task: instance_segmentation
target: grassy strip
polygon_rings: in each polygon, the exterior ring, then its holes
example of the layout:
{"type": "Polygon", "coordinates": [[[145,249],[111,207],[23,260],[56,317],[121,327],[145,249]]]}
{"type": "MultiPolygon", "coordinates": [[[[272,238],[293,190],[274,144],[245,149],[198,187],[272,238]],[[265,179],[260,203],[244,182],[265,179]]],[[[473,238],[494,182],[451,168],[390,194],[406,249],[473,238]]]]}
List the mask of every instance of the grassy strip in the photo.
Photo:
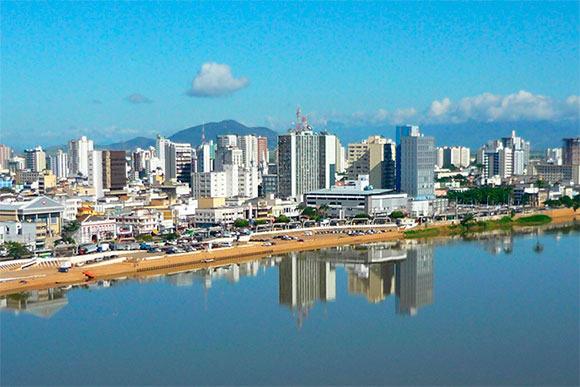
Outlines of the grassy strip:
{"type": "Polygon", "coordinates": [[[404,232],[405,239],[406,238],[411,238],[432,237],[437,236],[441,233],[439,228],[426,228],[422,229],[412,230],[404,232]]]}
{"type": "Polygon", "coordinates": [[[521,217],[514,220],[515,223],[519,225],[541,225],[549,223],[553,220],[550,216],[541,214],[543,215],[533,215],[525,217],[521,217]]]}

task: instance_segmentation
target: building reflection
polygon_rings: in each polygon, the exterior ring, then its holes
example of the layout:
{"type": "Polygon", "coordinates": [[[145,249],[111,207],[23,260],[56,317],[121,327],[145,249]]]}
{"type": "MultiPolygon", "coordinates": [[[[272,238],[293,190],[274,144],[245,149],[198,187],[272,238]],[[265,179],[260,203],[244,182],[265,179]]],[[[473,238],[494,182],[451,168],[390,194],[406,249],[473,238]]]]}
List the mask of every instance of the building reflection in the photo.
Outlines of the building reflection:
{"type": "Polygon", "coordinates": [[[62,288],[48,288],[50,289],[36,290],[9,295],[0,300],[0,309],[12,312],[17,315],[21,313],[28,313],[43,318],[50,318],[68,304],[66,296],[66,290],[62,288]]]}
{"type": "Polygon", "coordinates": [[[434,250],[433,246],[427,245],[418,245],[407,251],[407,259],[396,265],[395,276],[395,285],[397,298],[396,305],[397,314],[408,315],[415,316],[420,308],[432,304],[434,300],[434,250]]]}
{"type": "Polygon", "coordinates": [[[348,273],[348,293],[364,295],[369,302],[374,303],[378,303],[386,299],[387,296],[395,293],[395,263],[385,263],[383,264],[375,264],[371,265],[357,264],[346,266],[348,273]]]}
{"type": "Polygon", "coordinates": [[[336,277],[335,268],[328,262],[317,260],[316,252],[302,252],[300,253],[292,253],[280,262],[279,267],[279,302],[297,313],[298,323],[301,327],[303,319],[308,316],[308,310],[311,309],[316,301],[328,302],[336,299],[336,277]]]}

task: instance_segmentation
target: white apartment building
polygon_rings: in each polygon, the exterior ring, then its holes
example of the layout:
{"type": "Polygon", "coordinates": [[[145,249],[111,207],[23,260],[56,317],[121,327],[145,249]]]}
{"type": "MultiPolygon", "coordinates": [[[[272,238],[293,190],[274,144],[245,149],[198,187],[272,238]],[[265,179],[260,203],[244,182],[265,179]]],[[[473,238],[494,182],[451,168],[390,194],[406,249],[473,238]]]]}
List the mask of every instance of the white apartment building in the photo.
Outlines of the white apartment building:
{"type": "Polygon", "coordinates": [[[77,176],[79,173],[84,176],[88,176],[89,170],[89,153],[94,150],[93,140],[89,140],[86,136],[82,136],[79,140],[72,140],[68,142],[69,168],[69,172],[71,176],[77,176]]]}
{"type": "Polygon", "coordinates": [[[198,208],[194,216],[195,222],[198,226],[207,226],[225,224],[232,224],[236,219],[245,219],[245,211],[244,207],[235,206],[229,207],[208,208],[198,208]]]}

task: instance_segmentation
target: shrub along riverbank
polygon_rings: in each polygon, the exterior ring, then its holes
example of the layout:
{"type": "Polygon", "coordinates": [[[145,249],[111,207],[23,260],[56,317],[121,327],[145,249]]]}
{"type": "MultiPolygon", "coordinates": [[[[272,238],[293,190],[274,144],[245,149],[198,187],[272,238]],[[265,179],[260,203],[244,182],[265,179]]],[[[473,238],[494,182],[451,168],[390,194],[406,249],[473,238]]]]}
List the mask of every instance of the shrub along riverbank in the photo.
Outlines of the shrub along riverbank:
{"type": "Polygon", "coordinates": [[[459,224],[440,227],[431,227],[419,228],[404,232],[404,237],[409,239],[418,238],[423,238],[441,236],[451,236],[461,234],[471,233],[494,230],[495,229],[509,229],[515,226],[533,226],[542,225],[552,222],[551,216],[539,214],[541,215],[533,215],[525,217],[513,218],[506,216],[499,220],[477,221],[469,218],[465,219],[459,224]]]}

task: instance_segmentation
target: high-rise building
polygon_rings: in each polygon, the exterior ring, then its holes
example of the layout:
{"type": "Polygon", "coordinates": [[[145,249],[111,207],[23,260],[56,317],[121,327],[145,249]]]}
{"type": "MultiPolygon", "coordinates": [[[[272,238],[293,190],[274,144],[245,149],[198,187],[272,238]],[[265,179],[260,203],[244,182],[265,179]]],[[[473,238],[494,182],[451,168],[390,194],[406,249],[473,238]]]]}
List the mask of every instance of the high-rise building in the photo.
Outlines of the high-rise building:
{"type": "MultiPolygon", "coordinates": [[[[511,147],[505,147],[501,141],[497,140],[492,140],[478,151],[477,160],[478,163],[483,165],[482,175],[484,179],[490,179],[496,176],[498,176],[503,179],[512,176],[514,171],[514,153],[511,147]]],[[[524,158],[523,152],[519,152],[518,157],[518,163],[523,164],[524,158]]]]}
{"type": "Polygon", "coordinates": [[[48,160],[50,160],[48,169],[50,169],[57,178],[66,178],[69,174],[69,165],[68,154],[59,149],[55,155],[49,156],[48,160]]]}
{"type": "Polygon", "coordinates": [[[159,159],[159,162],[163,173],[165,173],[166,163],[166,155],[169,151],[171,142],[169,139],[167,139],[160,135],[158,135],[156,141],[156,145],[155,149],[156,151],[156,155],[159,159]]]}
{"type": "Polygon", "coordinates": [[[370,184],[375,188],[388,188],[393,189],[395,184],[394,180],[395,176],[395,162],[396,156],[395,145],[390,139],[386,139],[380,136],[371,136],[359,143],[351,143],[348,147],[348,164],[347,175],[349,180],[357,180],[360,175],[369,175],[370,184]]]}
{"type": "Polygon", "coordinates": [[[210,172],[214,170],[213,162],[215,158],[216,146],[211,141],[208,143],[204,143],[199,146],[196,153],[197,157],[197,172],[210,172]]]}
{"type": "Polygon", "coordinates": [[[336,136],[327,134],[315,134],[310,130],[295,131],[291,129],[287,134],[278,136],[278,151],[279,165],[278,169],[279,181],[279,193],[281,197],[292,197],[302,199],[302,195],[307,192],[328,187],[334,183],[336,168],[336,136]]]}
{"type": "Polygon", "coordinates": [[[257,137],[258,157],[258,165],[260,165],[264,162],[268,163],[268,141],[266,137],[265,137],[259,136],[261,137],[257,137]]]}
{"type": "Polygon", "coordinates": [[[69,173],[73,176],[78,176],[79,174],[83,176],[88,176],[88,163],[89,153],[94,150],[93,140],[89,140],[86,136],[82,136],[79,140],[72,140],[68,142],[69,166],[69,173]]]}
{"type": "Polygon", "coordinates": [[[126,151],[106,151],[102,151],[102,166],[103,188],[111,190],[122,190],[126,184],[127,176],[126,151]]]}
{"type": "Polygon", "coordinates": [[[436,147],[436,163],[437,167],[441,168],[446,165],[451,165],[458,168],[463,168],[469,166],[470,162],[470,148],[458,146],[454,147],[450,147],[446,146],[444,147],[436,147]]]}
{"type": "Polygon", "coordinates": [[[244,135],[242,136],[238,136],[238,147],[242,150],[243,158],[243,166],[247,167],[259,165],[258,140],[256,136],[252,135],[244,135]]]}
{"type": "Polygon", "coordinates": [[[563,164],[568,165],[580,165],[580,137],[574,138],[563,138],[564,145],[562,151],[562,158],[563,164]]]}
{"type": "Polygon", "coordinates": [[[561,165],[563,164],[563,159],[562,148],[547,148],[546,153],[545,161],[550,164],[561,165]]]}
{"type": "Polygon", "coordinates": [[[175,178],[178,182],[190,183],[192,170],[193,156],[193,151],[189,143],[176,143],[170,142],[169,144],[165,144],[165,180],[168,181],[175,178]]]}
{"type": "Polygon", "coordinates": [[[103,151],[91,150],[88,154],[87,171],[88,181],[89,185],[95,189],[95,195],[97,199],[104,196],[103,187],[103,151]]]}
{"type": "Polygon", "coordinates": [[[434,299],[434,250],[433,246],[425,245],[417,245],[408,251],[407,258],[400,263],[396,265],[395,274],[395,285],[397,297],[396,308],[398,314],[409,315],[415,315],[419,308],[432,304],[434,299]]]}
{"type": "Polygon", "coordinates": [[[217,147],[220,148],[237,147],[238,145],[238,137],[239,136],[235,135],[225,134],[227,135],[218,135],[217,138],[217,147]]]}
{"type": "Polygon", "coordinates": [[[12,156],[13,152],[12,148],[3,144],[0,144],[0,169],[7,169],[8,167],[8,162],[12,156]]]}
{"type": "Polygon", "coordinates": [[[29,149],[25,150],[25,168],[33,172],[42,172],[46,167],[46,155],[43,149],[40,146],[33,149],[29,149]]]}
{"type": "Polygon", "coordinates": [[[396,128],[397,142],[397,154],[396,159],[397,169],[396,174],[397,184],[397,189],[406,193],[410,196],[418,198],[430,198],[434,196],[435,141],[433,137],[421,135],[418,126],[400,126],[396,128]]]}

